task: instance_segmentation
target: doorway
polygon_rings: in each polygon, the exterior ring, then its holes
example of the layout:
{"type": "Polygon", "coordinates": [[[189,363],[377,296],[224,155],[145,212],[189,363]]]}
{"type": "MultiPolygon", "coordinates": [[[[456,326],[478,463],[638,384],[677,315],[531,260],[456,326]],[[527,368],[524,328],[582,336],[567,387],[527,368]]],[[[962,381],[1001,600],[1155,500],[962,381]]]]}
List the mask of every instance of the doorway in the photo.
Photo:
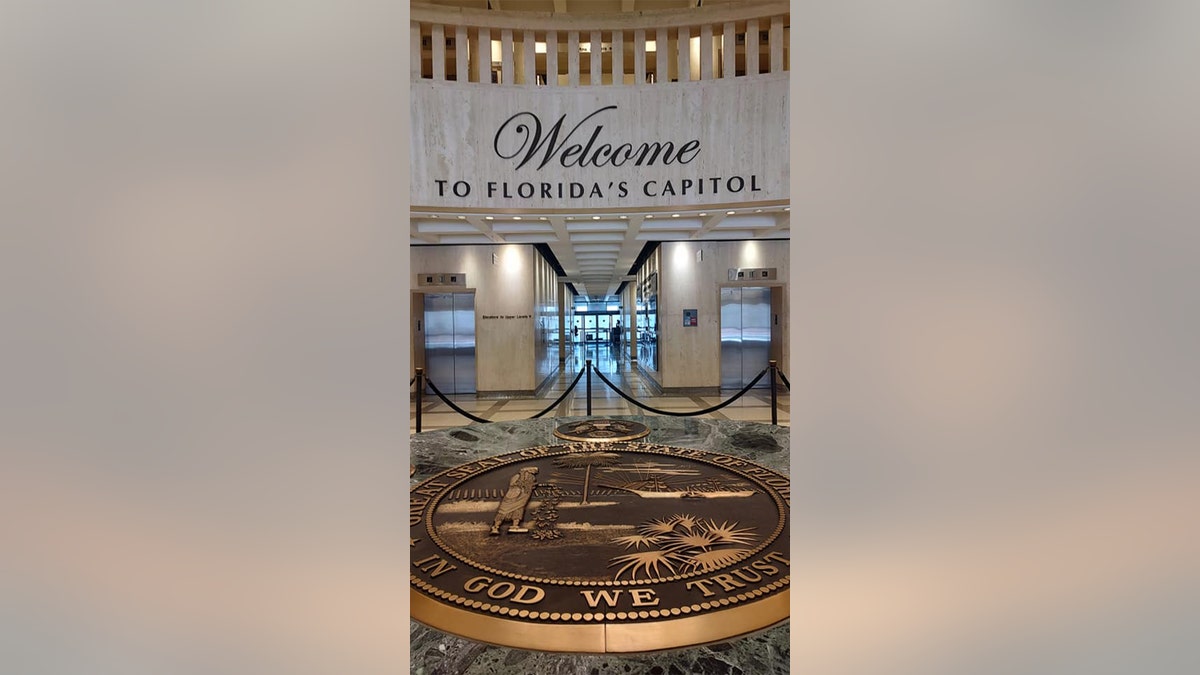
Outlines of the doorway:
{"type": "Polygon", "coordinates": [[[579,359],[591,358],[595,367],[603,372],[610,373],[617,373],[622,359],[621,345],[612,343],[612,328],[621,321],[621,307],[613,305],[602,311],[596,310],[578,312],[573,316],[574,326],[577,331],[577,341],[582,347],[579,359]]]}

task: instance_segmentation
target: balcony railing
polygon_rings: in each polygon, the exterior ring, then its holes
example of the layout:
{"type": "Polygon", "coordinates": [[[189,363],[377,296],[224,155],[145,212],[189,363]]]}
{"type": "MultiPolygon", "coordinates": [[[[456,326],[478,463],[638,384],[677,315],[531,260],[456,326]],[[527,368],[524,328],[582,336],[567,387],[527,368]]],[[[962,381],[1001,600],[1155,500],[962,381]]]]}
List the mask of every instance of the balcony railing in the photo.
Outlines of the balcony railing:
{"type": "Polygon", "coordinates": [[[537,86],[625,86],[746,77],[786,71],[789,67],[790,14],[788,1],[767,1],[724,4],[711,8],[591,15],[473,10],[418,4],[411,5],[411,80],[537,86]]]}

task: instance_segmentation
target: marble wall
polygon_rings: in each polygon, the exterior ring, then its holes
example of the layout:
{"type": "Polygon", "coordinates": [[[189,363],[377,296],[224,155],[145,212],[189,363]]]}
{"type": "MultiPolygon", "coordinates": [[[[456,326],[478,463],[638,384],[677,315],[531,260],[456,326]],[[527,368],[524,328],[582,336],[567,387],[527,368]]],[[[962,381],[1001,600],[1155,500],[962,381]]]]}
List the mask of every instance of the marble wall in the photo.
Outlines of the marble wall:
{"type": "Polygon", "coordinates": [[[778,286],[783,287],[784,299],[780,320],[782,327],[782,352],[779,367],[786,375],[790,356],[788,348],[790,319],[787,313],[787,285],[789,277],[789,242],[781,241],[665,242],[659,247],[660,309],[660,368],[655,379],[665,388],[706,388],[720,386],[720,287],[741,285],[778,286]],[[728,269],[747,268],[777,268],[778,280],[749,284],[728,281],[728,269]],[[683,327],[683,309],[698,309],[698,326],[683,327]]]}
{"type": "MultiPolygon", "coordinates": [[[[477,388],[481,392],[533,391],[558,369],[565,345],[559,326],[560,316],[569,322],[574,309],[569,292],[564,293],[553,269],[530,245],[480,245],[468,246],[414,247],[412,264],[415,272],[465,272],[467,289],[476,293],[477,388]]],[[[782,287],[780,370],[790,375],[788,295],[789,267],[788,241],[754,241],[664,242],[645,262],[629,287],[627,299],[634,299],[634,289],[652,275],[658,274],[658,366],[639,355],[642,372],[664,388],[712,388],[720,386],[720,290],[723,286],[746,285],[728,281],[729,268],[777,268],[778,279],[752,284],[782,287]],[[683,309],[698,309],[698,326],[688,328],[682,325],[683,309]]],[[[622,324],[632,329],[634,318],[627,315],[622,324]]],[[[432,292],[463,288],[414,288],[432,292]]],[[[635,334],[629,332],[631,351],[636,351],[635,334]]]]}
{"type": "Polygon", "coordinates": [[[537,87],[418,81],[412,84],[412,137],[411,202],[415,207],[529,209],[639,208],[779,201],[789,199],[788,102],[788,73],[773,73],[749,78],[733,78],[638,87],[537,87]],[[626,144],[635,149],[646,143],[670,143],[676,151],[694,141],[694,149],[665,161],[661,156],[638,167],[617,150],[626,144]],[[562,120],[560,132],[553,129],[562,120]]]}
{"type": "Polygon", "coordinates": [[[546,362],[557,366],[557,353],[551,354],[549,340],[539,338],[536,330],[539,302],[543,317],[548,317],[546,307],[557,297],[547,285],[545,269],[554,274],[532,245],[504,245],[435,246],[411,248],[411,268],[414,273],[413,292],[473,291],[475,295],[477,388],[479,392],[532,391],[540,381],[538,373],[545,377],[546,362]],[[466,275],[466,288],[417,287],[415,275],[423,272],[460,272],[466,275]],[[542,278],[540,289],[537,280],[539,274],[542,278]]]}

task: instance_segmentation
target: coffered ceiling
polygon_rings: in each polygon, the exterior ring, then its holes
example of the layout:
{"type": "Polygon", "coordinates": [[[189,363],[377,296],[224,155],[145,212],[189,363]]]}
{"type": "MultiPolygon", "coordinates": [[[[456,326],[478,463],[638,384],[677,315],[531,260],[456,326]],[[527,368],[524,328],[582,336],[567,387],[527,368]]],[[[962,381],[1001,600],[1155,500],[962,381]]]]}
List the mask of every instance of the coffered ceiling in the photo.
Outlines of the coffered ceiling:
{"type": "Polygon", "coordinates": [[[563,268],[566,279],[581,293],[592,299],[598,300],[614,295],[647,242],[686,240],[790,239],[790,210],[787,205],[724,206],[719,209],[603,213],[579,212],[521,214],[505,213],[493,214],[413,211],[410,222],[411,245],[424,245],[520,243],[548,245],[563,268]]]}

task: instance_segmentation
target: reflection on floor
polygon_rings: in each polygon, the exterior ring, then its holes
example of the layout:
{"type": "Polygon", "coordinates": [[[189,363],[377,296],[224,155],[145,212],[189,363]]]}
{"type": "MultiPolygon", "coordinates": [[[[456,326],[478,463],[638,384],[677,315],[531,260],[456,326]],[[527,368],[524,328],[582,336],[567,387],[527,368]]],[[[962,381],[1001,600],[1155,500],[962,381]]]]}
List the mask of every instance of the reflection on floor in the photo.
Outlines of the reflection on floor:
{"type": "MultiPolygon", "coordinates": [[[[478,417],[492,421],[502,421],[527,419],[545,408],[562,394],[583,367],[585,358],[591,358],[596,368],[623,391],[641,403],[661,410],[687,412],[708,408],[733,396],[736,391],[722,391],[722,396],[654,396],[630,360],[609,345],[592,343],[588,345],[577,344],[550,387],[539,398],[493,400],[477,398],[473,395],[448,396],[459,407],[478,417]]],[[[701,417],[771,423],[770,393],[768,388],[756,388],[728,406],[701,417]]],[[[592,381],[592,416],[625,415],[656,415],[628,403],[593,374],[592,381]]],[[[475,423],[453,410],[434,394],[425,394],[422,406],[422,431],[462,426],[475,423]]],[[[585,380],[581,380],[574,392],[544,417],[582,416],[586,414],[585,380]]],[[[790,397],[786,389],[780,381],[777,392],[778,424],[790,427],[790,397]]],[[[410,433],[415,433],[415,410],[410,416],[410,433]]]]}

